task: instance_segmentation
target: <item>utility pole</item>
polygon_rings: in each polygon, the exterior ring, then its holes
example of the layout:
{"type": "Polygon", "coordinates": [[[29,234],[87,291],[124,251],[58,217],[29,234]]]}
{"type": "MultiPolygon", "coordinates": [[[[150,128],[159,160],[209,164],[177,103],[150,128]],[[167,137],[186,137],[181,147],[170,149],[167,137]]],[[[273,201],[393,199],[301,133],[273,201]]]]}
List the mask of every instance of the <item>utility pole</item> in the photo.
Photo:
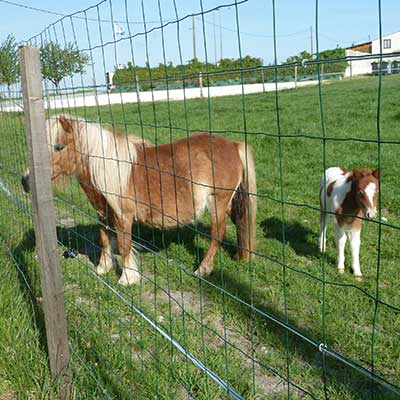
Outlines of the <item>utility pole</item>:
{"type": "Polygon", "coordinates": [[[214,12],[213,17],[213,28],[214,44],[214,48],[215,64],[217,64],[217,57],[218,59],[217,52],[217,46],[216,31],[215,14],[214,12]]]}
{"type": "Polygon", "coordinates": [[[313,30],[311,25],[310,27],[310,41],[311,55],[312,55],[314,51],[313,50],[313,30]]]}
{"type": "Polygon", "coordinates": [[[223,46],[222,31],[221,14],[221,8],[219,11],[219,25],[220,41],[220,58],[222,61],[223,57],[223,46]]]}
{"type": "Polygon", "coordinates": [[[196,42],[196,38],[195,21],[195,17],[196,16],[192,15],[192,22],[193,40],[193,58],[196,62],[197,58],[196,42]]]}

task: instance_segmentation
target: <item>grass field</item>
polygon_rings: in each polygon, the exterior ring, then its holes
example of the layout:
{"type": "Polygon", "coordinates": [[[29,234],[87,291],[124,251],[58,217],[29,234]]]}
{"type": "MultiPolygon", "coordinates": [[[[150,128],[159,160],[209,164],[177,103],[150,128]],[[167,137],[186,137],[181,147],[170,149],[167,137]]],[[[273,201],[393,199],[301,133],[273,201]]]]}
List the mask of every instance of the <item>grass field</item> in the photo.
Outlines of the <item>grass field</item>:
{"type": "MultiPolygon", "coordinates": [[[[324,146],[327,166],[378,166],[377,128],[378,78],[330,83],[323,87],[323,110],[326,141],[322,141],[322,127],[318,87],[279,92],[278,120],[274,93],[221,98],[150,104],[117,106],[77,110],[79,115],[89,120],[100,120],[159,144],[185,136],[188,132],[213,130],[233,139],[244,140],[244,130],[255,154],[258,195],[257,236],[259,257],[251,265],[233,260],[235,236],[233,224],[228,225],[227,238],[218,256],[215,271],[204,283],[191,275],[208,246],[208,215],[204,216],[198,225],[164,232],[141,226],[134,226],[133,238],[148,249],[140,252],[142,284],[125,290],[117,285],[118,273],[112,272],[101,282],[93,273],[94,263],[99,254],[96,216],[75,183],[57,192],[58,228],[61,255],[66,246],[79,250],[81,256],[76,259],[62,259],[77,398],[108,398],[102,388],[114,399],[223,399],[229,396],[139,317],[110,290],[109,285],[147,315],[247,399],[325,398],[334,399],[391,399],[395,397],[378,385],[374,386],[357,371],[320,353],[315,347],[222,292],[221,288],[267,314],[285,321],[316,343],[325,342],[328,347],[361,366],[376,373],[395,385],[400,386],[400,314],[381,302],[375,315],[375,303],[369,295],[400,309],[400,274],[398,267],[400,204],[398,188],[400,122],[398,76],[383,77],[380,113],[382,215],[389,221],[381,227],[380,252],[378,240],[379,225],[374,221],[364,223],[360,259],[364,279],[360,282],[354,280],[347,262],[345,274],[339,275],[336,270],[332,226],[328,227],[328,246],[326,262],[322,261],[318,249],[319,221],[319,182],[323,169],[324,146]],[[288,377],[293,384],[288,385],[279,376],[288,377]]],[[[0,294],[0,303],[5,312],[0,313],[0,361],[0,384],[0,400],[9,393],[21,398],[51,398],[53,393],[46,364],[37,267],[31,223],[3,191],[0,196],[0,232],[4,244],[12,250],[35,294],[31,297],[7,253],[3,249],[0,276],[6,285],[0,294]],[[19,330],[3,316],[8,311],[14,314],[19,330]],[[13,359],[7,353],[15,342],[13,359]]],[[[22,193],[18,179],[26,164],[21,115],[3,113],[0,117],[2,144],[0,149],[1,181],[23,205],[29,205],[29,197],[22,193]]]]}

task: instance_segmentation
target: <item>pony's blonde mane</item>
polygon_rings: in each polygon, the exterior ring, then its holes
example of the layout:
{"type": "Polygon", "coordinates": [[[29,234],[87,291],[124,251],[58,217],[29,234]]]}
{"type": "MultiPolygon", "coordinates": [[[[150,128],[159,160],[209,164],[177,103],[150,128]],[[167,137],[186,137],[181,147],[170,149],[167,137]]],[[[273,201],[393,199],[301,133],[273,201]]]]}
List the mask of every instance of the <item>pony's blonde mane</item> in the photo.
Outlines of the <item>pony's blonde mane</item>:
{"type": "MultiPolygon", "coordinates": [[[[83,119],[64,115],[64,117],[73,121],[73,133],[75,141],[75,148],[87,162],[90,179],[94,187],[104,195],[110,205],[118,215],[121,211],[121,201],[125,195],[128,182],[132,169],[132,164],[136,162],[137,156],[137,147],[149,145],[141,139],[133,135],[115,132],[107,129],[98,123],[87,122],[83,119]]],[[[60,140],[61,124],[58,117],[49,120],[49,142],[53,147],[60,140]]]]}

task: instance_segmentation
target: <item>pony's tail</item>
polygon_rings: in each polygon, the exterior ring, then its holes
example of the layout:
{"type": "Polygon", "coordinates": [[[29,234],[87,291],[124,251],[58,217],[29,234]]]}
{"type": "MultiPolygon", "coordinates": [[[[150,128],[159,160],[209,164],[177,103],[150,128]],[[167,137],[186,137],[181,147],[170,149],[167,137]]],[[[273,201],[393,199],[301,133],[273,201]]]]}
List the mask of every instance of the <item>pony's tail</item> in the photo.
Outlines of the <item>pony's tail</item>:
{"type": "Polygon", "coordinates": [[[237,230],[238,257],[241,259],[251,259],[255,257],[256,243],[256,210],[257,206],[256,201],[256,178],[253,154],[250,146],[243,143],[239,143],[238,151],[242,166],[242,177],[232,201],[231,215],[232,219],[236,226],[237,230]]]}

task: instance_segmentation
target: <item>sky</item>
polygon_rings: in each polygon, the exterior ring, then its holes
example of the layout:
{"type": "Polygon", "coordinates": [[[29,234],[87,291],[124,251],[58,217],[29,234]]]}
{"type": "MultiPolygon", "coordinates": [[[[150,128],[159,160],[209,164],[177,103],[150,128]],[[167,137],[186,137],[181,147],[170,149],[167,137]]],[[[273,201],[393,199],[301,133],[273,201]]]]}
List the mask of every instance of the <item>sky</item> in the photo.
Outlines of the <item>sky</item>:
{"type": "MultiPolygon", "coordinates": [[[[318,0],[318,33],[316,23],[316,0],[275,0],[275,19],[271,0],[230,0],[142,0],[103,0],[98,6],[57,23],[44,31],[45,28],[60,18],[56,15],[18,7],[0,0],[0,42],[11,32],[21,42],[43,32],[30,43],[38,44],[42,41],[54,40],[62,43],[71,42],[90,53],[93,61],[88,73],[94,75],[98,83],[104,81],[105,72],[113,70],[115,65],[134,60],[137,65],[145,65],[147,60],[152,66],[165,61],[177,64],[193,59],[193,35],[191,14],[200,14],[195,17],[196,46],[197,58],[214,62],[222,57],[236,58],[247,55],[262,58],[265,64],[273,63],[274,58],[273,24],[275,20],[277,59],[279,63],[304,50],[316,52],[317,41],[320,51],[337,47],[344,47],[379,37],[379,23],[378,0],[318,0]],[[173,21],[162,30],[160,20],[163,24],[173,21]],[[119,21],[117,26],[110,21],[119,21]],[[177,16],[180,22],[176,24],[177,16]]],[[[55,13],[68,14],[96,5],[100,0],[70,0],[66,2],[56,2],[52,0],[8,0],[16,3],[42,9],[55,13]]],[[[400,0],[381,0],[382,35],[400,31],[400,0]]]]}

